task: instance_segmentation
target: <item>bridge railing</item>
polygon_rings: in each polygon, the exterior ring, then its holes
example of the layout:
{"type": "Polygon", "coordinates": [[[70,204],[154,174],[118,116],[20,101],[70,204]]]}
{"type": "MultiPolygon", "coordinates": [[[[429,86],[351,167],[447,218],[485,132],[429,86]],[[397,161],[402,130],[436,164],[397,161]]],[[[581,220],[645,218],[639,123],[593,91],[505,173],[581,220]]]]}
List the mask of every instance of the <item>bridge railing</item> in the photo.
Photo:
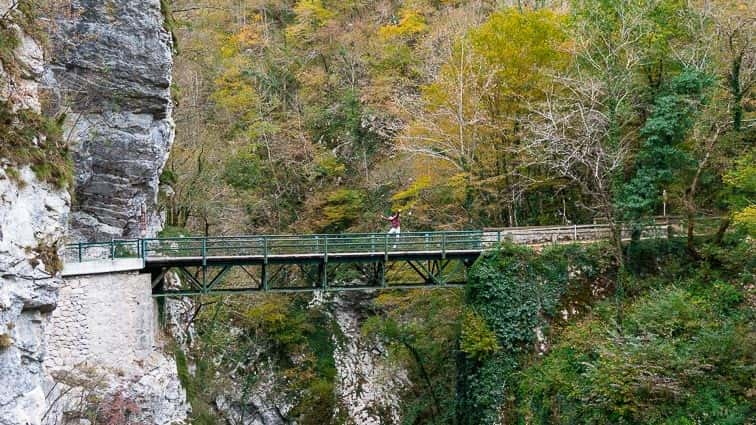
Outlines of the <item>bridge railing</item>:
{"type": "MultiPolygon", "coordinates": [[[[470,231],[412,232],[402,233],[398,236],[383,233],[287,235],[258,235],[223,237],[197,237],[130,239],[117,239],[107,242],[68,244],[64,250],[64,261],[68,263],[126,258],[169,257],[214,257],[311,255],[383,253],[432,251],[440,252],[487,249],[507,240],[516,243],[534,245],[550,243],[593,241],[610,238],[612,230],[608,224],[590,224],[586,225],[501,228],[470,231]]],[[[683,234],[686,222],[677,220],[661,224],[657,223],[638,227],[627,226],[622,229],[622,239],[629,239],[635,232],[640,231],[640,238],[657,238],[683,234]]],[[[718,223],[717,218],[699,218],[698,232],[707,233],[718,223]]]]}
{"type": "Polygon", "coordinates": [[[447,231],[443,232],[408,232],[397,235],[381,233],[339,234],[234,236],[230,237],[191,237],[112,240],[108,242],[80,243],[66,245],[64,252],[64,262],[79,262],[135,258],[160,257],[203,257],[278,256],[348,254],[407,252],[421,252],[425,251],[440,252],[468,250],[481,250],[485,244],[483,231],[447,231]]]}
{"type": "Polygon", "coordinates": [[[107,242],[94,242],[70,244],[66,245],[63,252],[63,260],[70,263],[75,262],[97,261],[127,258],[137,258],[141,257],[141,240],[137,239],[118,239],[107,242]]]}
{"type": "Polygon", "coordinates": [[[483,246],[483,231],[459,231],[457,232],[419,232],[403,233],[397,236],[384,233],[292,235],[245,236],[233,237],[208,237],[144,239],[141,251],[145,257],[157,256],[164,257],[214,257],[319,255],[356,253],[354,254],[376,253],[437,251],[478,250],[483,246]]]}

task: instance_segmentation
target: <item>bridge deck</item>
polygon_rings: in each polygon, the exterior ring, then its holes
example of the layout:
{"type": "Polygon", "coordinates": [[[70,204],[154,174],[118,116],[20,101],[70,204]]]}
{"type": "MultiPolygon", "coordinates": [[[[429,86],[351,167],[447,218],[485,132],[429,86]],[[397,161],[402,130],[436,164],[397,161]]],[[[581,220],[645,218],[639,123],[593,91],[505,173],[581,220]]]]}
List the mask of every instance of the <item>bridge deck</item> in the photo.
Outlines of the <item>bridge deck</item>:
{"type": "MultiPolygon", "coordinates": [[[[156,296],[170,296],[257,291],[287,292],[321,290],[350,290],[372,288],[406,288],[451,286],[466,282],[466,268],[483,252],[506,240],[519,244],[538,245],[595,241],[608,238],[613,230],[607,224],[557,226],[438,232],[409,232],[396,236],[383,233],[293,235],[260,235],[225,237],[197,237],[137,239],[67,245],[64,254],[64,276],[126,271],[151,272],[156,296]],[[183,287],[168,289],[163,283],[168,270],[174,270],[182,277],[183,287]],[[360,277],[355,280],[342,272],[334,273],[344,263],[357,270],[360,277]],[[405,279],[414,272],[422,281],[409,283],[405,279]],[[405,273],[394,267],[401,263],[405,266],[405,273]]],[[[643,228],[642,238],[670,236],[672,227],[668,224],[643,228]]],[[[631,232],[629,228],[622,230],[622,238],[628,238],[631,232]]]]}
{"type": "Polygon", "coordinates": [[[151,256],[145,258],[145,268],[176,266],[222,265],[239,264],[298,264],[309,262],[318,263],[325,261],[334,262],[366,262],[382,260],[396,261],[409,260],[424,260],[444,258],[475,258],[484,250],[480,249],[456,250],[395,251],[351,252],[296,254],[246,255],[204,256],[151,256]]]}

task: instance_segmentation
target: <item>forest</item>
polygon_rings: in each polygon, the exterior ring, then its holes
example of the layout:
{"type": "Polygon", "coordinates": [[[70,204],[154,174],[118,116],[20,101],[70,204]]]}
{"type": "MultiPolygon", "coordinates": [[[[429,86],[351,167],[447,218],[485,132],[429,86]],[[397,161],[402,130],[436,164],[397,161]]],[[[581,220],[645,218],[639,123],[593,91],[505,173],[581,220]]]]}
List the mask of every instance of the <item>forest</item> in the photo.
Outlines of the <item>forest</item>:
{"type": "MultiPolygon", "coordinates": [[[[384,346],[388,358],[408,372],[401,398],[401,424],[642,424],[742,424],[754,421],[756,330],[754,326],[754,238],[756,234],[756,4],[737,0],[162,0],[163,12],[174,40],[173,96],[176,139],[161,179],[165,235],[206,235],[367,232],[386,230],[380,215],[402,209],[402,231],[481,229],[540,225],[606,223],[614,229],[611,240],[591,245],[554,246],[538,251],[505,243],[473,264],[464,290],[387,292],[371,297],[359,334],[384,346]],[[642,229],[660,216],[674,217],[685,224],[680,234],[669,239],[622,241],[622,226],[642,229]]],[[[275,386],[291,403],[285,423],[321,424],[346,422],[339,398],[333,354],[340,337],[332,316],[312,307],[308,295],[203,299],[195,313],[196,336],[189,352],[177,347],[176,356],[197,424],[222,423],[216,399],[227,379],[253,387],[269,364],[275,372],[275,386]]]]}

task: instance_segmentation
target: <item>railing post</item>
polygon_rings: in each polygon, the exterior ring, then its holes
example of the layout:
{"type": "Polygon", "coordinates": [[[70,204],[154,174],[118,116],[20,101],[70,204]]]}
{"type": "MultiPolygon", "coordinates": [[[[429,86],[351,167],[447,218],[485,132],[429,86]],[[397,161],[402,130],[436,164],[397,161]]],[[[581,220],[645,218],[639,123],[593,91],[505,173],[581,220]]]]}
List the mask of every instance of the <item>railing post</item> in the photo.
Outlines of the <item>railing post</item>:
{"type": "Polygon", "coordinates": [[[499,230],[501,229],[497,230],[497,245],[500,245],[501,243],[501,230],[499,230]]]}
{"type": "Polygon", "coordinates": [[[268,241],[266,236],[263,236],[263,254],[264,264],[268,265],[268,241]]]}
{"type": "Polygon", "coordinates": [[[328,238],[327,234],[324,238],[324,263],[327,263],[328,255],[328,238]]]}
{"type": "Polygon", "coordinates": [[[443,234],[442,232],[442,242],[441,246],[442,250],[442,259],[445,259],[446,257],[446,237],[447,235],[445,231],[443,234]]]}
{"type": "Polygon", "coordinates": [[[388,234],[385,234],[384,237],[384,260],[387,261],[388,261],[388,234]]]}
{"type": "Polygon", "coordinates": [[[112,237],[111,239],[111,243],[110,256],[111,260],[114,260],[115,258],[115,241],[112,237]]]}
{"type": "Polygon", "coordinates": [[[78,262],[81,263],[82,261],[82,244],[80,241],[78,244],[78,262]]]}
{"type": "Polygon", "coordinates": [[[577,224],[573,224],[573,241],[577,241],[577,224]]]}
{"type": "Polygon", "coordinates": [[[206,237],[202,239],[202,263],[203,267],[207,267],[207,239],[206,237]]]}
{"type": "Polygon", "coordinates": [[[145,239],[141,239],[140,241],[141,249],[141,257],[142,259],[146,259],[147,255],[146,250],[147,252],[147,242],[145,239]]]}

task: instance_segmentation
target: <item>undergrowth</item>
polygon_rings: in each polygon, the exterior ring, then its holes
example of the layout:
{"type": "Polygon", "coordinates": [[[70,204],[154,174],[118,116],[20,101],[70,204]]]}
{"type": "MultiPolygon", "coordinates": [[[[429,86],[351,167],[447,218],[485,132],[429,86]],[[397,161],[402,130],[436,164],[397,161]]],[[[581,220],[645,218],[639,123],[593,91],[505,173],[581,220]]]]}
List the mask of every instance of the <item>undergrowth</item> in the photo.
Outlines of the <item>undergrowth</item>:
{"type": "MultiPolygon", "coordinates": [[[[39,179],[49,183],[58,188],[70,187],[73,180],[73,167],[68,147],[62,138],[62,129],[63,115],[57,119],[49,118],[28,109],[22,109],[14,112],[8,102],[0,100],[0,157],[9,162],[11,167],[6,166],[6,170],[29,165],[39,179]]],[[[19,172],[6,172],[9,177],[20,181],[19,172]]]]}

